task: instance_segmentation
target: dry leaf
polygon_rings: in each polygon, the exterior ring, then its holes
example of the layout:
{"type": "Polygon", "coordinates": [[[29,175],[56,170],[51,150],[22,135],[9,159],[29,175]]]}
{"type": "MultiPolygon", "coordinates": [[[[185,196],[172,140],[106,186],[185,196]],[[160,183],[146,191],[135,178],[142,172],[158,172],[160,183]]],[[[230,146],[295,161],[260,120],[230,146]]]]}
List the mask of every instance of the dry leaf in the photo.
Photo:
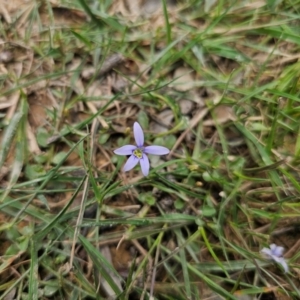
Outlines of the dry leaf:
{"type": "Polygon", "coordinates": [[[146,15],[150,15],[157,12],[160,9],[162,9],[162,5],[161,0],[153,0],[149,1],[144,1],[144,2],[141,8],[141,12],[146,15]]]}
{"type": "Polygon", "coordinates": [[[66,7],[64,7],[59,4],[51,3],[53,16],[53,19],[49,17],[49,10],[48,6],[43,3],[39,9],[40,15],[43,25],[48,26],[54,25],[51,23],[53,22],[55,26],[64,27],[70,27],[74,28],[78,27],[88,21],[87,15],[82,11],[77,9],[66,7]]]}
{"type": "Polygon", "coordinates": [[[28,96],[29,110],[29,122],[32,127],[33,131],[37,128],[45,125],[47,121],[47,110],[48,110],[52,108],[51,103],[49,100],[45,91],[40,91],[42,92],[37,92],[28,96]]]}
{"type": "Polygon", "coordinates": [[[179,99],[179,104],[181,112],[183,115],[187,115],[188,114],[193,110],[194,106],[194,102],[190,100],[186,99],[181,99],[180,101],[179,99]]]}
{"type": "Polygon", "coordinates": [[[192,69],[184,67],[177,68],[173,76],[174,80],[171,85],[175,90],[182,92],[188,91],[195,87],[194,80],[193,76],[191,75],[193,71],[192,69]]]}
{"type": "Polygon", "coordinates": [[[81,77],[86,80],[88,80],[93,77],[96,71],[96,68],[92,66],[85,66],[82,71],[81,73],[81,77]]]}
{"type": "Polygon", "coordinates": [[[168,131],[171,125],[171,123],[174,117],[172,110],[168,109],[166,109],[157,115],[156,117],[152,116],[155,121],[150,123],[150,130],[156,134],[159,134],[168,131]]]}
{"type": "Polygon", "coordinates": [[[114,15],[119,14],[120,14],[131,19],[133,22],[140,16],[141,12],[141,7],[140,9],[141,4],[141,0],[115,0],[112,5],[110,9],[110,13],[114,15]]]}
{"type": "Polygon", "coordinates": [[[0,63],[7,63],[13,60],[13,56],[12,52],[8,50],[5,50],[1,52],[0,55],[0,63]]]}
{"type": "Polygon", "coordinates": [[[203,122],[203,125],[206,126],[213,126],[215,125],[215,121],[219,124],[223,124],[229,121],[234,121],[236,118],[234,113],[232,107],[224,105],[220,105],[216,107],[213,110],[214,119],[210,119],[203,122]]]}
{"type": "Polygon", "coordinates": [[[33,131],[32,128],[29,123],[27,123],[26,130],[27,139],[28,143],[29,152],[32,154],[41,154],[41,151],[38,145],[36,138],[36,136],[33,131]]]}
{"type": "Polygon", "coordinates": [[[12,288],[8,294],[2,299],[5,300],[14,300],[15,298],[15,293],[16,295],[17,290],[16,288],[12,288]]]}

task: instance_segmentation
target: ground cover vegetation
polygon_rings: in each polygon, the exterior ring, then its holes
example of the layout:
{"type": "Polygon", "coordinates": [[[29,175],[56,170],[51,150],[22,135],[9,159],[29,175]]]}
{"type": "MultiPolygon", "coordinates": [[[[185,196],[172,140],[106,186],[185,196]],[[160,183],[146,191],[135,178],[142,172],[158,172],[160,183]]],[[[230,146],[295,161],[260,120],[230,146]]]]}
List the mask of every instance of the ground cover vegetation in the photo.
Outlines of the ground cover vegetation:
{"type": "Polygon", "coordinates": [[[300,2],[296,0],[254,1],[164,0],[79,0],[75,1],[53,0],[2,0],[0,4],[0,179],[0,299],[239,299],[300,299],[299,259],[300,233],[299,170],[300,138],[299,115],[300,2]]]}

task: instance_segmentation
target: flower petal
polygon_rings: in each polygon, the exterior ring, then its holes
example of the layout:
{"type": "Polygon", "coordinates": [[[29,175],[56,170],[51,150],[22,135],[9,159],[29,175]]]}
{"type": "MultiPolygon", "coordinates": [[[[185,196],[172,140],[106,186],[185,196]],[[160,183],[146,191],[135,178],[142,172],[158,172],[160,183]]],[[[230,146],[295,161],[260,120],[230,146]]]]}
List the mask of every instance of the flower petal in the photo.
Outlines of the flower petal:
{"type": "Polygon", "coordinates": [[[284,257],[282,257],[282,256],[284,249],[284,248],[275,244],[271,244],[270,246],[270,250],[269,248],[263,248],[260,252],[265,255],[268,259],[271,259],[277,263],[281,265],[285,272],[288,272],[289,268],[287,263],[284,257]]]}
{"type": "Polygon", "coordinates": [[[132,155],[128,158],[128,159],[123,168],[124,173],[125,172],[128,171],[132,169],[136,166],[139,161],[139,160],[136,156],[132,155]]]}
{"type": "Polygon", "coordinates": [[[124,146],[123,146],[113,151],[115,154],[120,155],[132,155],[132,153],[137,147],[133,145],[126,145],[124,146]]]}
{"type": "Polygon", "coordinates": [[[268,248],[263,248],[260,252],[265,255],[268,257],[266,258],[270,258],[269,259],[273,257],[273,255],[272,251],[268,248]]]}
{"type": "Polygon", "coordinates": [[[171,151],[167,148],[162,146],[151,145],[153,146],[148,146],[144,148],[144,152],[148,154],[159,155],[164,155],[169,153],[171,151]]]}
{"type": "Polygon", "coordinates": [[[142,147],[144,144],[144,134],[142,129],[139,123],[137,122],[135,122],[133,127],[134,135],[135,140],[138,147],[142,147]]]}
{"type": "Polygon", "coordinates": [[[146,176],[150,173],[149,172],[150,165],[148,157],[144,154],[143,155],[143,156],[140,160],[140,164],[143,175],[146,176]]]}
{"type": "Polygon", "coordinates": [[[281,257],[283,255],[284,249],[284,248],[280,246],[276,246],[276,248],[273,248],[272,251],[273,255],[278,256],[276,257],[281,257]]]}
{"type": "Polygon", "coordinates": [[[278,263],[281,263],[282,257],[278,257],[273,255],[272,258],[272,260],[278,263]]]}
{"type": "Polygon", "coordinates": [[[289,270],[289,268],[286,261],[282,256],[279,261],[277,261],[283,268],[285,272],[288,272],[289,270]]]}

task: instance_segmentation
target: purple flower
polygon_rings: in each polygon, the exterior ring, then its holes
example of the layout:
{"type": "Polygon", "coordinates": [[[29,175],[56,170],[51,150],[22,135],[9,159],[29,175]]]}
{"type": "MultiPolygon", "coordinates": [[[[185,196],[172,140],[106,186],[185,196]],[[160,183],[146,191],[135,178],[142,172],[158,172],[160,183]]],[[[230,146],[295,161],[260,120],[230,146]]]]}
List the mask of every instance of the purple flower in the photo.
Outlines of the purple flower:
{"type": "Polygon", "coordinates": [[[261,251],[261,253],[265,255],[267,259],[273,260],[282,266],[285,272],[288,272],[289,269],[287,264],[283,256],[282,257],[284,249],[284,248],[275,244],[271,244],[270,246],[270,250],[269,248],[263,248],[261,251]]]}
{"type": "Polygon", "coordinates": [[[142,129],[139,123],[135,122],[133,128],[135,141],[137,146],[131,145],[126,145],[113,151],[118,155],[130,155],[122,170],[125,172],[130,170],[133,168],[140,162],[141,169],[144,176],[147,176],[149,173],[150,163],[149,165],[149,160],[146,154],[161,155],[167,154],[171,151],[165,147],[153,145],[144,147],[144,134],[142,129]]]}

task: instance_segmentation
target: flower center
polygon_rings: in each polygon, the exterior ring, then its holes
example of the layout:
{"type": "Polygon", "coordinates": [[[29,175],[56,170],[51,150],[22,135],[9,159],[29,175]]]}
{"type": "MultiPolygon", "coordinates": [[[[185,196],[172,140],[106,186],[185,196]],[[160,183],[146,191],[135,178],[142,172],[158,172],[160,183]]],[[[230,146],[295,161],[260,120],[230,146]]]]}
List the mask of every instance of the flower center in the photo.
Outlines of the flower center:
{"type": "Polygon", "coordinates": [[[137,149],[134,150],[133,153],[138,159],[141,159],[143,155],[143,153],[142,149],[137,148],[137,149]]]}

